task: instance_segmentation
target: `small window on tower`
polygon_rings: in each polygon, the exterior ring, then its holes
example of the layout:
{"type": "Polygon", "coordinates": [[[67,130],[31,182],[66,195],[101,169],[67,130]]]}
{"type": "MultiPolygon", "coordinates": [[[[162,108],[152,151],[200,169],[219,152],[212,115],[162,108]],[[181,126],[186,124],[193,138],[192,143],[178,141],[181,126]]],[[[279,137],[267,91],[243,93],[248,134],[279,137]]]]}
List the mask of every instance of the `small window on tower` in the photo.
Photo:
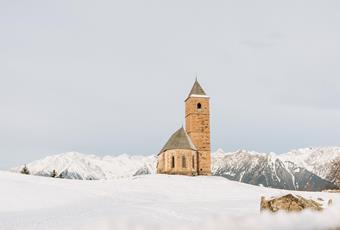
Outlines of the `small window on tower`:
{"type": "Polygon", "coordinates": [[[202,110],[202,105],[203,104],[199,103],[197,105],[197,110],[200,111],[202,110]]]}
{"type": "Polygon", "coordinates": [[[175,158],[173,155],[171,158],[171,167],[174,168],[175,168],[175,158]]]}

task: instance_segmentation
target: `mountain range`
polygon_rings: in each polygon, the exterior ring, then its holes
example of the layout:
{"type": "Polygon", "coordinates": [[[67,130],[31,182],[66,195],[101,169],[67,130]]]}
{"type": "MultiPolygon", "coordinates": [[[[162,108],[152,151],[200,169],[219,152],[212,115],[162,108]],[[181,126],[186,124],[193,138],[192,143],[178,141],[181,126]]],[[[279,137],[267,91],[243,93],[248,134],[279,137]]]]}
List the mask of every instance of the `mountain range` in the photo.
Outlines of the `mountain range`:
{"type": "MultiPolygon", "coordinates": [[[[294,150],[284,154],[264,153],[260,153],[252,151],[242,150],[226,153],[221,149],[212,154],[212,173],[216,176],[220,176],[237,181],[250,184],[281,189],[309,191],[319,191],[329,189],[337,189],[340,185],[340,167],[340,147],[320,147],[316,148],[309,148],[294,150]]],[[[56,177],[85,180],[115,179],[147,174],[156,174],[157,156],[134,156],[125,154],[117,156],[106,156],[102,157],[94,155],[88,155],[76,152],[69,152],[56,155],[49,156],[43,159],[35,161],[26,165],[31,174],[41,176],[51,176],[55,170],[56,177]]],[[[25,165],[21,165],[10,170],[20,172],[25,165]]]]}
{"type": "MultiPolygon", "coordinates": [[[[108,180],[113,179],[129,177],[144,174],[155,174],[156,156],[134,156],[125,154],[117,156],[106,156],[102,157],[94,155],[89,155],[76,152],[68,152],[60,154],[49,156],[43,159],[35,161],[26,165],[26,166],[32,175],[45,176],[51,176],[54,170],[56,173],[56,177],[60,177],[69,179],[90,180],[97,180],[104,179],[108,180]]],[[[11,171],[20,172],[25,165],[13,168],[11,171]]]]}
{"type": "Polygon", "coordinates": [[[309,191],[319,191],[329,189],[334,189],[339,186],[332,170],[335,162],[340,161],[340,148],[331,147],[329,148],[310,148],[295,150],[280,155],[272,153],[268,154],[241,150],[231,153],[225,153],[221,150],[217,151],[213,156],[213,175],[222,176],[229,179],[251,184],[281,189],[309,191]]]}

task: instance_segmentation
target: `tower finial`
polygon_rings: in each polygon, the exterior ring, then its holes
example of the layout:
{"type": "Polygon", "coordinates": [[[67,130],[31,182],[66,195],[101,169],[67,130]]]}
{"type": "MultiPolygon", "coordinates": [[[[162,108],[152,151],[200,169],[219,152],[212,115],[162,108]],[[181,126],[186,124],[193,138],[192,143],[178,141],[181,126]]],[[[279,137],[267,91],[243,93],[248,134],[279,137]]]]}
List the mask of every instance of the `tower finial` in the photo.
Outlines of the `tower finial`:
{"type": "Polygon", "coordinates": [[[196,76],[195,81],[198,81],[199,72],[196,72],[196,76]]]}

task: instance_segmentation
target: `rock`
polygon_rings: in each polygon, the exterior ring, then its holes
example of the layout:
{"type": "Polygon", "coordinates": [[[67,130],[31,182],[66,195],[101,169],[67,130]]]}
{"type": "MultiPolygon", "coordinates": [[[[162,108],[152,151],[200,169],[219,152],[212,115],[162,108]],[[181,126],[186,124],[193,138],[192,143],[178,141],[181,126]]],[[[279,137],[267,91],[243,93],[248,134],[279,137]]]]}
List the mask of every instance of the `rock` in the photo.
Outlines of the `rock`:
{"type": "Polygon", "coordinates": [[[322,204],[310,199],[306,199],[300,196],[297,196],[290,194],[284,196],[267,200],[266,199],[265,197],[261,197],[261,211],[263,211],[267,210],[273,212],[277,212],[281,210],[289,212],[299,212],[308,209],[315,211],[323,211],[322,204]]]}
{"type": "Polygon", "coordinates": [[[134,173],[133,175],[134,177],[137,176],[143,175],[147,175],[151,174],[151,173],[148,167],[147,166],[143,166],[145,167],[141,168],[134,173]]]}

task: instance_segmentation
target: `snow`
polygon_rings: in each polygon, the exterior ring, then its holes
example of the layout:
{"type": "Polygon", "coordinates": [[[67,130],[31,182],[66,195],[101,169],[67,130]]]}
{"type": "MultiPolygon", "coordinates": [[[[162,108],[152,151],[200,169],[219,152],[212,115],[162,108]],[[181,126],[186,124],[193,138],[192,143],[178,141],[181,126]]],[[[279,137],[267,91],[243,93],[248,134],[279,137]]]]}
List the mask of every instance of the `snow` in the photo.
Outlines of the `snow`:
{"type": "Polygon", "coordinates": [[[334,205],[319,213],[306,212],[301,214],[287,214],[283,213],[276,215],[259,212],[260,196],[270,197],[284,195],[290,192],[253,186],[232,181],[219,177],[194,177],[159,175],[150,175],[118,179],[91,181],[58,179],[45,177],[30,176],[0,171],[1,188],[0,193],[0,230],[15,230],[19,229],[34,230],[67,230],[76,229],[90,230],[158,229],[223,229],[226,225],[230,229],[327,229],[340,225],[340,195],[335,193],[320,193],[292,192],[308,198],[321,198],[327,201],[332,198],[334,205]]]}
{"type": "Polygon", "coordinates": [[[188,97],[204,98],[210,98],[210,96],[204,95],[192,94],[188,97]]]}

